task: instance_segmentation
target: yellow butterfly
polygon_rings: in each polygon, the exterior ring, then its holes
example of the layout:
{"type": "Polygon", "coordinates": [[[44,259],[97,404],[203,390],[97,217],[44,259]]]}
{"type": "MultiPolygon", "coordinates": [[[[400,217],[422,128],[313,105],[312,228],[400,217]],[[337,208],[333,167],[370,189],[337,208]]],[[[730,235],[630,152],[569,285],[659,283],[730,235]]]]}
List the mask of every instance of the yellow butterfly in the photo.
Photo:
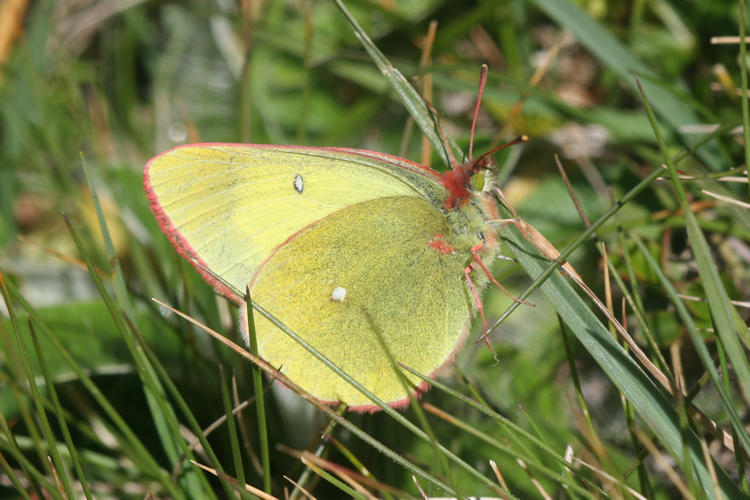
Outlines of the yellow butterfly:
{"type": "MultiPolygon", "coordinates": [[[[498,255],[498,202],[493,193],[495,182],[488,154],[443,174],[406,159],[360,149],[212,143],[180,146],[151,159],[146,166],[144,184],[153,211],[169,240],[219,292],[240,304],[244,300],[210,273],[241,291],[249,284],[253,299],[381,399],[397,407],[409,403],[406,394],[378,340],[380,333],[397,361],[421,373],[432,375],[451,362],[467,336],[473,311],[482,305],[479,296],[491,277],[487,268],[498,255]],[[470,182],[472,175],[485,171],[485,188],[477,191],[470,182]]],[[[259,354],[318,399],[332,403],[343,401],[355,410],[375,410],[371,401],[262,316],[255,315],[259,354]]],[[[408,375],[419,391],[427,387],[418,377],[408,375]]]]}

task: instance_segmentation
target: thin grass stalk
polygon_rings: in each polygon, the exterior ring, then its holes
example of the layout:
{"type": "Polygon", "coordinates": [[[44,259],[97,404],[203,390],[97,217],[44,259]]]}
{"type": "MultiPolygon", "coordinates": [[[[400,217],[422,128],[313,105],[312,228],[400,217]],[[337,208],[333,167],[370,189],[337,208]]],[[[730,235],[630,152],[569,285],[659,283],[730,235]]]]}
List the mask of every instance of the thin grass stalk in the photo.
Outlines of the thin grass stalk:
{"type": "MultiPolygon", "coordinates": [[[[9,379],[9,385],[23,422],[32,440],[35,444],[35,450],[39,463],[45,463],[41,436],[31,412],[27,405],[31,396],[28,392],[28,386],[22,363],[18,356],[17,348],[13,347],[15,343],[6,329],[4,323],[0,323],[0,332],[6,353],[5,362],[6,360],[5,370],[9,379]]],[[[12,286],[12,283],[5,281],[5,273],[0,268],[0,279],[8,286],[12,286]]],[[[17,447],[13,434],[8,431],[8,439],[17,447]]],[[[13,305],[6,301],[6,307],[10,311],[13,305]]],[[[19,336],[14,330],[14,336],[19,336]]]]}
{"type": "MultiPolygon", "coordinates": [[[[374,476],[356,455],[341,442],[330,435],[328,438],[334,446],[356,469],[363,477],[370,479],[376,480],[374,476]]],[[[392,500],[393,496],[385,489],[378,490],[385,500],[392,500]]]]}
{"type": "MultiPolygon", "coordinates": [[[[127,345],[133,357],[138,372],[144,383],[145,395],[156,427],[167,456],[174,462],[178,459],[180,445],[175,442],[175,436],[179,436],[179,432],[174,433],[178,426],[174,412],[163,396],[164,392],[151,368],[136,348],[123,321],[123,316],[134,317],[132,306],[130,302],[118,258],[115,253],[109,230],[100,205],[97,192],[87,169],[86,162],[82,161],[83,168],[93,200],[101,234],[104,240],[109,260],[113,266],[114,276],[113,284],[118,307],[116,307],[109,294],[105,289],[98,275],[94,276],[91,258],[83,246],[69,221],[64,217],[67,226],[92,275],[95,283],[127,345]]],[[[201,476],[188,474],[180,479],[193,494],[198,494],[200,487],[196,478],[201,476]]]]}
{"type": "MultiPolygon", "coordinates": [[[[635,235],[630,236],[661,284],[674,307],[704,367],[708,373],[727,413],[736,435],[739,428],[744,437],[739,436],[737,442],[742,443],[748,439],[747,434],[742,425],[734,404],[725,385],[723,377],[716,368],[707,347],[686,307],[669,280],[663,272],[643,242],[635,235]]],[[[726,364],[722,372],[726,373],[726,364]]],[[[724,354],[720,352],[720,357],[724,354]]]]}
{"type": "Polygon", "coordinates": [[[746,174],[748,178],[748,188],[750,192],[750,113],[748,101],[747,49],[746,30],[746,17],[745,0],[739,0],[739,36],[740,40],[739,47],[740,78],[741,84],[741,105],[744,145],[744,151],[746,174]]]}
{"type": "Polygon", "coordinates": [[[440,155],[445,165],[452,165],[451,158],[451,153],[458,158],[462,158],[463,154],[457,146],[450,139],[447,145],[437,132],[433,118],[423,100],[419,94],[402,74],[397,70],[377,47],[340,0],[334,0],[337,6],[345,17],[368,54],[388,80],[409,113],[440,155]]]}
{"type": "MultiPolygon", "coordinates": [[[[556,472],[547,469],[542,464],[530,460],[534,453],[520,438],[526,439],[538,449],[544,451],[545,455],[567,469],[570,465],[563,456],[558,454],[541,439],[494,411],[488,406],[466,396],[438,381],[430,378],[410,368],[405,366],[404,369],[430,383],[434,388],[455,398],[493,419],[502,430],[510,432],[505,435],[523,450],[521,454],[508,445],[501,445],[499,450],[507,454],[514,459],[526,459],[528,465],[552,479],[556,478],[556,472]]],[[[499,443],[497,439],[470,426],[470,432],[490,444],[499,443]]],[[[568,484],[569,488],[585,495],[590,493],[575,484],[568,484]]],[[[453,425],[461,424],[460,420],[449,416],[447,421],[453,425]]]]}
{"type": "Polygon", "coordinates": [[[303,464],[324,480],[336,487],[340,490],[348,495],[352,498],[363,500],[368,500],[365,496],[355,490],[344,482],[340,480],[321,468],[318,467],[302,457],[301,460],[303,464]]]}
{"type": "MultiPolygon", "coordinates": [[[[31,484],[33,489],[40,498],[46,498],[48,494],[56,499],[63,499],[64,497],[46,475],[40,471],[30,462],[19,448],[9,441],[0,439],[0,449],[5,449],[8,454],[17,462],[31,484]]],[[[3,415],[0,421],[2,424],[2,430],[5,432],[7,428],[7,423],[3,415]]]]}
{"type": "MultiPolygon", "coordinates": [[[[248,301],[249,304],[275,326],[291,338],[340,377],[370,399],[378,407],[418,437],[429,442],[429,437],[420,429],[407,419],[403,415],[376,396],[353,377],[336,365],[320,352],[263,307],[254,301],[248,301]]],[[[441,451],[452,461],[491,488],[496,488],[495,484],[459,457],[440,444],[438,444],[441,451]]],[[[237,350],[236,345],[217,333],[200,325],[214,337],[247,357],[260,367],[264,363],[260,362],[259,358],[241,349],[237,350]]],[[[238,290],[207,268],[202,268],[234,293],[241,296],[238,290]]],[[[310,401],[318,401],[298,388],[296,392],[310,401]]],[[[281,373],[271,368],[271,372],[277,378],[287,380],[281,373]]],[[[438,481],[433,476],[426,477],[434,482],[438,481]]],[[[172,309],[183,317],[187,318],[184,314],[172,309]]],[[[292,382],[283,382],[287,387],[292,382]]],[[[322,408],[320,404],[315,405],[322,408]]],[[[296,388],[296,384],[291,384],[296,388]]]]}
{"type": "MultiPolygon", "coordinates": [[[[263,479],[264,489],[267,493],[271,493],[271,470],[265,404],[262,376],[259,368],[253,364],[251,368],[252,372],[253,386],[256,399],[256,411],[260,451],[263,470],[263,479]]],[[[247,287],[245,296],[247,315],[248,339],[249,349],[253,356],[258,357],[258,345],[256,335],[256,329],[254,319],[251,296],[249,287],[247,287]]]]}
{"type": "MultiPolygon", "coordinates": [[[[611,337],[595,315],[561,275],[557,273],[552,275],[543,284],[542,289],[575,335],[611,380],[634,405],[640,417],[660,435],[663,442],[673,456],[681,460],[682,450],[680,443],[679,431],[675,426],[677,416],[668,398],[643,371],[611,337]]],[[[518,231],[509,230],[506,239],[519,262],[530,276],[539,276],[547,267],[547,260],[540,257],[531,257],[536,254],[531,246],[518,231]]],[[[690,448],[693,464],[699,471],[702,486],[708,491],[712,490],[697,437],[691,435],[690,448]]],[[[723,491],[734,495],[737,487],[729,478],[724,470],[719,468],[717,471],[723,491]]]]}
{"type": "Polygon", "coordinates": [[[65,413],[60,403],[55,386],[54,380],[51,375],[44,355],[43,350],[39,344],[37,335],[32,324],[29,320],[29,327],[35,350],[37,355],[44,379],[47,385],[47,389],[58,423],[69,453],[75,471],[84,496],[90,500],[92,496],[78,452],[70,434],[70,430],[67,424],[65,413]]]}
{"type": "MultiPolygon", "coordinates": [[[[166,391],[173,399],[187,421],[190,429],[199,440],[204,451],[215,469],[222,485],[227,493],[231,496],[234,490],[233,486],[226,480],[226,475],[221,464],[192,412],[154,353],[149,348],[139,331],[128,319],[127,321],[133,335],[133,340],[137,343],[139,348],[161,382],[166,391]]],[[[188,444],[181,437],[178,441],[183,457],[189,460],[195,458],[188,444]]],[[[214,493],[205,493],[212,497],[214,493]]],[[[203,475],[198,475],[204,480],[203,475]]]]}
{"type": "MultiPolygon", "coordinates": [[[[326,425],[325,429],[322,434],[322,438],[313,453],[317,457],[323,456],[324,451],[328,448],[326,436],[331,435],[336,426],[337,422],[336,420],[330,419],[326,425]]],[[[293,483],[295,487],[289,496],[289,500],[296,500],[306,486],[310,476],[310,471],[307,467],[300,476],[297,481],[293,483]]],[[[346,410],[346,405],[340,404],[336,409],[336,413],[340,418],[346,410]]]]}
{"type": "Polygon", "coordinates": [[[0,453],[0,468],[4,471],[6,476],[11,482],[16,489],[16,491],[23,499],[27,500],[31,500],[29,493],[18,478],[15,471],[12,468],[2,453],[0,453]]]}
{"type": "MultiPolygon", "coordinates": [[[[226,375],[223,365],[220,365],[220,381],[222,397],[226,419],[228,438],[231,450],[236,477],[238,484],[243,485],[246,483],[244,469],[235,418],[229,389],[227,385],[226,375]]],[[[248,495],[243,486],[239,491],[241,497],[248,498],[248,495]]]]}

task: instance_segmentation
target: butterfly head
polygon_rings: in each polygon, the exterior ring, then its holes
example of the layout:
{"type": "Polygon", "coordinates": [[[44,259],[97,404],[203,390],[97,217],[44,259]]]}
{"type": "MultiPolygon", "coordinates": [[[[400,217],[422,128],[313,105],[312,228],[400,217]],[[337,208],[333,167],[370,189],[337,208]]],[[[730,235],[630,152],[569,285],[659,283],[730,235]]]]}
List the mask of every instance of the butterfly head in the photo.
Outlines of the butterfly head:
{"type": "Polygon", "coordinates": [[[480,172],[485,172],[490,175],[485,175],[485,185],[483,190],[491,189],[495,184],[496,165],[492,155],[496,152],[505,148],[528,140],[528,136],[524,134],[509,142],[487,152],[474,160],[470,160],[468,163],[455,165],[453,169],[441,175],[441,182],[448,192],[448,196],[444,203],[444,207],[448,209],[453,209],[458,207],[468,201],[472,197],[472,192],[476,192],[471,182],[473,176],[480,172]]]}

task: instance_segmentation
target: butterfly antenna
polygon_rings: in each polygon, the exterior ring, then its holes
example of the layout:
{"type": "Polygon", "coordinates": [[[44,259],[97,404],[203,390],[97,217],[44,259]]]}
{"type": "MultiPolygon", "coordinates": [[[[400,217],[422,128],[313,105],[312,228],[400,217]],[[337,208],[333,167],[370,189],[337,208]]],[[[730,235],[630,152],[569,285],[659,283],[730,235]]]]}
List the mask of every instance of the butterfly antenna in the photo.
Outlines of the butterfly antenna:
{"type": "Polygon", "coordinates": [[[524,142],[528,141],[529,137],[525,134],[522,135],[507,143],[493,149],[483,154],[476,160],[472,163],[469,164],[473,166],[481,165],[483,160],[487,157],[507,147],[515,145],[524,142]]]}
{"type": "Polygon", "coordinates": [[[488,70],[487,64],[483,64],[481,67],[480,79],[477,98],[474,111],[470,136],[469,155],[469,165],[473,165],[473,148],[476,125],[481,103],[483,93],[487,78],[488,70]]]}

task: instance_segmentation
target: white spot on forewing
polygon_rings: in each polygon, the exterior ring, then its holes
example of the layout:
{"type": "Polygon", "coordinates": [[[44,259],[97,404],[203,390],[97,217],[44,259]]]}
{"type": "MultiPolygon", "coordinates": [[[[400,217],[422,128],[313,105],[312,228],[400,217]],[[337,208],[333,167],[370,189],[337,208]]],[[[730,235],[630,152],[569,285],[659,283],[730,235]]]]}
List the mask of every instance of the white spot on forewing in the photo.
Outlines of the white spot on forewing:
{"type": "Polygon", "coordinates": [[[300,174],[296,174],[294,178],[293,184],[294,188],[298,193],[302,193],[304,188],[303,178],[300,174]]]}
{"type": "Polygon", "coordinates": [[[345,298],[347,292],[345,288],[340,286],[335,288],[334,289],[331,294],[331,300],[337,302],[342,302],[345,298]]]}

